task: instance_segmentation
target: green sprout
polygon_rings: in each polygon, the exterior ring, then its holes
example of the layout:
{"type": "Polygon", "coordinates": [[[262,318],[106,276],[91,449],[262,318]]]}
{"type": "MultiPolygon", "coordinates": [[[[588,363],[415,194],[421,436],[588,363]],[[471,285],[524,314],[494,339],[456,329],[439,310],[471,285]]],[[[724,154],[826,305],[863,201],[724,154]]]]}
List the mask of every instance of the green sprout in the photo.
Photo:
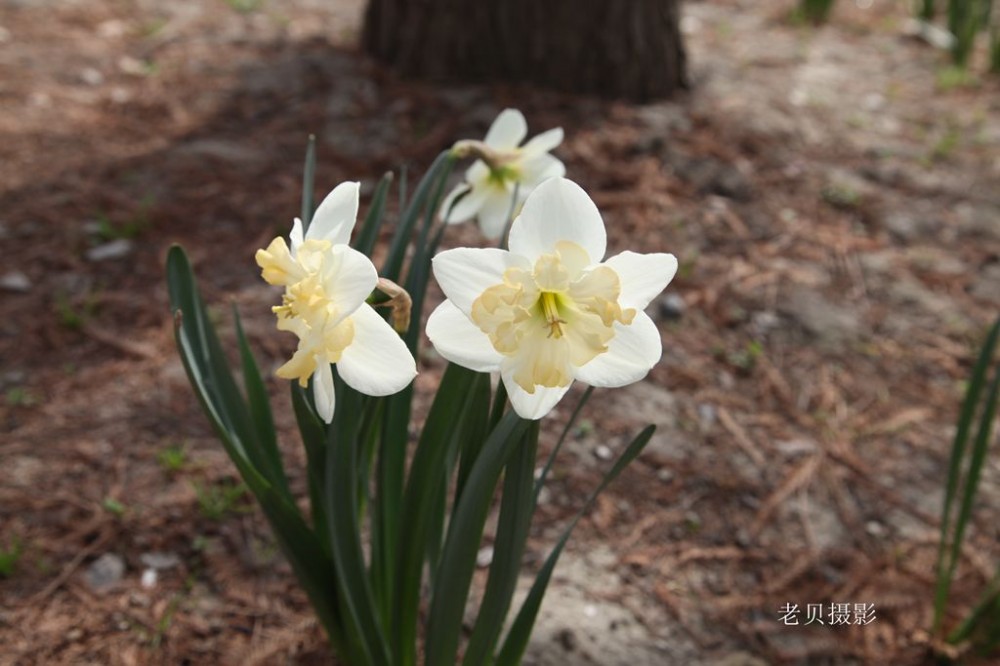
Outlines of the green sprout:
{"type": "Polygon", "coordinates": [[[0,547],[0,577],[5,578],[11,577],[17,564],[20,559],[23,552],[23,544],[19,538],[15,537],[7,547],[0,547]]]}
{"type": "Polygon", "coordinates": [[[110,497],[106,497],[102,502],[102,508],[118,517],[122,517],[125,513],[127,509],[126,505],[114,498],[110,497]]]}
{"type": "Polygon", "coordinates": [[[207,485],[195,482],[194,487],[197,497],[200,513],[210,520],[219,521],[230,513],[245,510],[245,504],[241,501],[246,498],[247,490],[246,485],[233,481],[226,480],[207,485]]]}
{"type": "Polygon", "coordinates": [[[187,464],[187,445],[179,444],[166,447],[157,454],[157,460],[160,465],[165,471],[173,473],[181,471],[187,464]]]}

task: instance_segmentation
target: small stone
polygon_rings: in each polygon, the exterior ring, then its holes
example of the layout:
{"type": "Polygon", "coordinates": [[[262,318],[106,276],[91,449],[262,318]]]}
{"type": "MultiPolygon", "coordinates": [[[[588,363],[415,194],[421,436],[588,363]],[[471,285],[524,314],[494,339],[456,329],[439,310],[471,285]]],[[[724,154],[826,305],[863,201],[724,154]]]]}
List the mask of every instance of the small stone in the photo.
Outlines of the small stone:
{"type": "Polygon", "coordinates": [[[157,570],[164,570],[172,568],[179,565],[181,560],[175,553],[167,552],[168,553],[153,552],[148,553],[144,553],[140,556],[140,560],[146,567],[157,570]]]}
{"type": "Polygon", "coordinates": [[[75,642],[79,640],[83,637],[84,633],[82,629],[78,628],[73,628],[66,633],[66,639],[71,642],[75,642]]]}
{"type": "Polygon", "coordinates": [[[597,446],[594,450],[594,454],[598,459],[603,460],[610,460],[613,454],[611,450],[608,446],[602,444],[597,446]]]}
{"type": "Polygon", "coordinates": [[[717,416],[716,408],[712,404],[704,403],[700,403],[697,407],[700,428],[702,432],[707,432],[715,423],[717,416]]]}
{"type": "Polygon", "coordinates": [[[31,282],[27,276],[22,271],[13,271],[3,275],[0,279],[0,288],[6,291],[24,293],[29,291],[31,287],[31,282]]]}
{"type": "Polygon", "coordinates": [[[865,529],[868,534],[874,537],[884,537],[887,533],[887,528],[880,522],[872,520],[866,523],[865,529]]]}
{"type": "Polygon", "coordinates": [[[157,569],[149,568],[143,571],[140,582],[142,587],[145,589],[150,589],[156,586],[158,579],[157,569]]]}
{"type": "Polygon", "coordinates": [[[670,483],[675,477],[675,473],[668,468],[660,468],[656,475],[659,481],[666,484],[670,483]]]}
{"type": "Polygon", "coordinates": [[[675,293],[669,293],[659,300],[659,312],[662,317],[667,320],[674,321],[680,320],[683,316],[686,309],[686,303],[680,295],[675,293]]]}
{"type": "Polygon", "coordinates": [[[84,575],[85,580],[90,587],[96,591],[103,591],[119,583],[123,578],[125,571],[125,562],[119,555],[112,553],[105,553],[96,560],[89,566],[84,575]]]}
{"type": "Polygon", "coordinates": [[[892,211],[884,218],[883,223],[886,229],[897,241],[909,241],[919,237],[932,235],[941,225],[939,220],[929,217],[919,216],[903,211],[892,211]]]}
{"type": "Polygon", "coordinates": [[[130,254],[133,250],[134,246],[133,242],[127,239],[117,239],[88,249],[85,256],[87,260],[93,262],[99,262],[109,260],[115,260],[123,258],[130,254]]]}
{"type": "Polygon", "coordinates": [[[97,86],[104,82],[104,76],[98,69],[91,67],[87,67],[80,71],[80,79],[88,85],[97,86]]]}
{"type": "Polygon", "coordinates": [[[478,551],[476,557],[476,565],[480,568],[486,568],[492,563],[494,552],[493,546],[485,546],[478,551]]]}

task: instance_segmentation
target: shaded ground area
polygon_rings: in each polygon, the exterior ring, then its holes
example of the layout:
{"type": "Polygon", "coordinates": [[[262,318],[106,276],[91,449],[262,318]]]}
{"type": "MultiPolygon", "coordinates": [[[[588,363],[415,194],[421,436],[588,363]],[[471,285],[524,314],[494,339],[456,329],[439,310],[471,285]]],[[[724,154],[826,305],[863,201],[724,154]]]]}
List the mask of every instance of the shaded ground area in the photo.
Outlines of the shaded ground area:
{"type": "MultiPolygon", "coordinates": [[[[326,660],[322,637],[260,517],[234,487],[236,475],[197,409],[174,351],[162,274],[166,246],[181,241],[192,256],[205,296],[225,323],[235,301],[265,367],[277,367],[292,345],[272,329],[272,292],[260,281],[252,257],[298,210],[301,158],[307,133],[319,136],[320,191],[350,177],[366,184],[404,163],[417,173],[457,138],[478,137],[502,107],[521,107],[534,131],[562,125],[568,140],[557,152],[606,215],[610,250],[671,251],[681,259],[681,272],[655,312],[664,338],[665,359],[641,385],[597,394],[556,468],[530,542],[528,568],[537,566],[612,454],[648,421],[660,425],[656,439],[580,527],[559,566],[527,664],[927,663],[932,571],[948,440],[971,357],[1000,303],[1000,100],[995,79],[960,89],[941,85],[943,55],[903,36],[901,8],[862,10],[842,2],[831,25],[817,31],[788,24],[786,8],[723,0],[687,3],[685,23],[696,89],[685,100],[643,107],[568,98],[514,87],[438,89],[398,81],[350,52],[362,9],[356,2],[61,2],[0,0],[0,353],[0,548],[22,549],[11,576],[0,580],[0,662],[18,664],[309,664],[326,660]],[[874,603],[876,620],[867,626],[785,626],[777,609],[787,604],[874,603]]],[[[1000,466],[987,463],[978,515],[956,587],[956,605],[969,605],[999,558],[1000,466]]],[[[289,415],[278,408],[289,468],[300,483],[302,462],[289,415]]],[[[418,387],[431,388],[442,362],[428,351],[418,387]]],[[[477,244],[474,228],[454,228],[447,244],[477,244]]],[[[573,408],[570,398],[552,421],[543,450],[573,408]]],[[[286,387],[272,381],[275,404],[286,405],[286,387]]]]}

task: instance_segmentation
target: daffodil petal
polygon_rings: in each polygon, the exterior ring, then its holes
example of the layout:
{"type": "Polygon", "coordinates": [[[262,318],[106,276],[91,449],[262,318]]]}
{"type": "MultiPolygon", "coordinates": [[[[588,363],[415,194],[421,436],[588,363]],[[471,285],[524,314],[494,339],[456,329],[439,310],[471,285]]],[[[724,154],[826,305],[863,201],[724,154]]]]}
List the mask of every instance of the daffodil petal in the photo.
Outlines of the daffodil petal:
{"type": "Polygon", "coordinates": [[[535,187],[542,182],[550,178],[556,178],[564,176],[565,172],[565,165],[560,160],[549,154],[542,154],[522,162],[522,177],[523,179],[522,190],[526,188],[531,189],[535,187]]]}
{"type": "Polygon", "coordinates": [[[496,189],[482,200],[478,213],[478,218],[481,231],[486,238],[493,240],[500,238],[506,228],[509,217],[514,207],[514,199],[513,192],[496,189]]]}
{"type": "Polygon", "coordinates": [[[644,312],[638,311],[630,325],[614,324],[615,335],[608,344],[608,350],[575,370],[575,378],[585,383],[599,387],[619,387],[641,380],[659,360],[662,354],[662,340],[654,322],[644,312]]]}
{"type": "Polygon", "coordinates": [[[614,270],[619,276],[621,287],[619,302],[622,307],[643,310],[651,300],[663,291],[676,274],[678,263],[674,255],[666,253],[639,254],[629,251],[625,251],[606,260],[603,264],[614,270]]]}
{"type": "Polygon", "coordinates": [[[558,241],[571,241],[585,249],[593,263],[599,262],[606,252],[606,233],[603,221],[595,204],[579,185],[565,178],[550,178],[536,187],[526,200],[520,215],[512,224],[508,242],[511,253],[526,257],[532,262],[543,254],[554,253],[558,241]]]}
{"type": "Polygon", "coordinates": [[[494,248],[457,248],[439,253],[434,257],[432,264],[434,275],[445,295],[460,310],[468,316],[471,312],[472,303],[488,288],[503,282],[503,275],[507,268],[517,265],[527,266],[506,251],[494,248]]]}
{"type": "Polygon", "coordinates": [[[488,337],[460,310],[451,301],[446,300],[433,311],[426,324],[426,334],[439,354],[449,361],[478,372],[494,372],[499,370],[503,356],[495,350],[488,337]]]}
{"type": "Polygon", "coordinates": [[[355,333],[354,340],[344,350],[337,364],[339,375],[349,386],[364,394],[372,396],[383,396],[396,393],[406,387],[417,374],[414,360],[402,339],[382,317],[368,304],[364,304],[351,315],[355,333]]]}
{"type": "Polygon", "coordinates": [[[302,244],[304,240],[304,228],[302,220],[300,218],[296,217],[293,222],[293,227],[290,234],[291,255],[294,257],[298,249],[302,244]]]}
{"type": "Polygon", "coordinates": [[[349,243],[352,231],[355,225],[359,206],[359,198],[360,184],[356,182],[344,182],[332,190],[321,203],[314,215],[305,236],[308,239],[322,239],[329,240],[335,245],[345,245],[349,243]]]}
{"type": "Polygon", "coordinates": [[[565,394],[569,390],[569,386],[549,388],[539,386],[535,387],[534,393],[529,393],[519,386],[513,379],[513,372],[507,367],[501,367],[501,376],[508,393],[508,397],[515,412],[524,419],[537,420],[546,416],[565,394]]]}
{"type": "Polygon", "coordinates": [[[443,215],[447,215],[445,222],[452,224],[466,221],[476,216],[488,193],[484,188],[471,187],[467,184],[461,184],[451,192],[443,203],[441,209],[443,215]]]}
{"type": "Polygon", "coordinates": [[[318,365],[313,375],[313,394],[315,406],[318,414],[327,425],[332,422],[335,409],[335,394],[333,378],[330,364],[324,361],[318,365]]]}
{"type": "Polygon", "coordinates": [[[487,132],[484,142],[490,147],[496,149],[510,149],[518,146],[527,134],[527,123],[522,113],[515,109],[505,109],[496,118],[487,132]]]}
{"type": "Polygon", "coordinates": [[[522,154],[528,157],[535,157],[553,150],[561,144],[564,138],[564,133],[562,127],[549,130],[534,137],[530,140],[521,148],[522,154]]]}
{"type": "Polygon", "coordinates": [[[326,292],[331,301],[336,304],[338,317],[330,325],[335,324],[354,312],[370,295],[378,280],[376,269],[369,258],[362,253],[346,245],[335,245],[330,249],[331,259],[325,267],[323,278],[326,292]]]}

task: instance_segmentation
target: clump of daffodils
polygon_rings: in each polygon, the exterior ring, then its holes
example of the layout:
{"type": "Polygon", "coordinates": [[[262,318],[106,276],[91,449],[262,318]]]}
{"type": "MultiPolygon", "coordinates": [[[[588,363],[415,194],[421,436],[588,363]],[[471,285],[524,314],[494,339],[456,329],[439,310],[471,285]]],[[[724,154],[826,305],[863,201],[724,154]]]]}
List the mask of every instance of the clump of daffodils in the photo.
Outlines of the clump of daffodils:
{"type": "Polygon", "coordinates": [[[464,181],[453,189],[445,199],[441,208],[446,223],[457,223],[476,218],[483,234],[490,239],[500,238],[504,231],[511,212],[517,210],[534,188],[549,178],[564,176],[565,170],[564,163],[549,153],[563,142],[563,130],[559,128],[548,130],[521,145],[527,135],[527,123],[522,113],[514,109],[506,109],[494,120],[483,141],[459,141],[451,151],[458,157],[475,156],[476,160],[466,171],[464,181]]]}
{"type": "MultiPolygon", "coordinates": [[[[549,153],[563,141],[562,129],[549,130],[524,143],[528,128],[520,112],[508,108],[496,119],[483,141],[461,141],[439,156],[399,215],[380,275],[369,256],[382,228],[388,177],[376,188],[372,207],[351,246],[359,205],[359,183],[347,181],[334,188],[313,213],[310,196],[304,196],[303,219],[295,218],[288,239],[277,237],[255,255],[265,282],[283,289],[280,302],[272,307],[278,330],[295,335],[298,348],[275,372],[288,383],[307,463],[304,478],[309,509],[286,473],[265,383],[237,318],[242,388],[233,375],[183,249],[172,247],[166,263],[178,347],[192,386],[243,481],[256,498],[343,665],[456,664],[515,664],[521,661],[548,581],[571,530],[600,492],[649,443],[654,427],[648,426],[625,447],[547,557],[523,603],[516,610],[513,598],[537,497],[562,439],[540,474],[536,474],[539,423],[578,381],[597,387],[617,387],[641,380],[662,357],[661,333],[643,309],[674,277],[678,264],[673,254],[624,252],[608,257],[605,223],[590,196],[564,176],[564,164],[549,153]],[[432,274],[447,297],[427,319],[425,335],[448,364],[418,432],[410,420],[423,305],[432,274]],[[502,485],[494,538],[495,552],[476,618],[467,632],[468,602],[489,509],[502,485]],[[447,224],[476,217],[486,238],[503,237],[512,216],[505,249],[459,248],[436,252],[447,224]],[[442,199],[445,183],[455,161],[474,158],[462,184],[442,199]],[[391,307],[391,325],[372,305],[391,307]]],[[[303,191],[312,193],[313,152],[309,152],[303,191]]],[[[584,392],[565,433],[592,392],[584,392]]]]}
{"type": "Polygon", "coordinates": [[[319,206],[308,230],[304,233],[302,220],[296,217],[290,236],[291,248],[278,236],[265,249],[257,251],[256,260],[262,271],[262,276],[269,284],[286,287],[281,306],[273,307],[279,330],[293,332],[299,339],[298,348],[292,358],[277,370],[277,377],[297,380],[304,389],[312,378],[313,394],[317,412],[326,423],[332,422],[335,405],[334,381],[331,366],[336,363],[340,375],[348,385],[367,395],[382,396],[399,392],[416,376],[415,361],[393,328],[366,302],[379,281],[375,267],[367,256],[347,246],[358,212],[359,183],[346,182],[334,189],[319,206]]]}
{"type": "Polygon", "coordinates": [[[431,315],[426,331],[438,352],[448,360],[481,372],[499,372],[515,411],[524,419],[538,419],[546,415],[577,379],[597,387],[618,387],[638,381],[660,360],[662,348],[659,331],[643,310],[676,274],[677,260],[673,255],[624,252],[602,262],[606,249],[606,230],[593,200],[576,184],[562,177],[544,181],[527,199],[522,212],[511,225],[508,250],[462,248],[446,251],[434,257],[434,274],[447,298],[431,315]]]}

